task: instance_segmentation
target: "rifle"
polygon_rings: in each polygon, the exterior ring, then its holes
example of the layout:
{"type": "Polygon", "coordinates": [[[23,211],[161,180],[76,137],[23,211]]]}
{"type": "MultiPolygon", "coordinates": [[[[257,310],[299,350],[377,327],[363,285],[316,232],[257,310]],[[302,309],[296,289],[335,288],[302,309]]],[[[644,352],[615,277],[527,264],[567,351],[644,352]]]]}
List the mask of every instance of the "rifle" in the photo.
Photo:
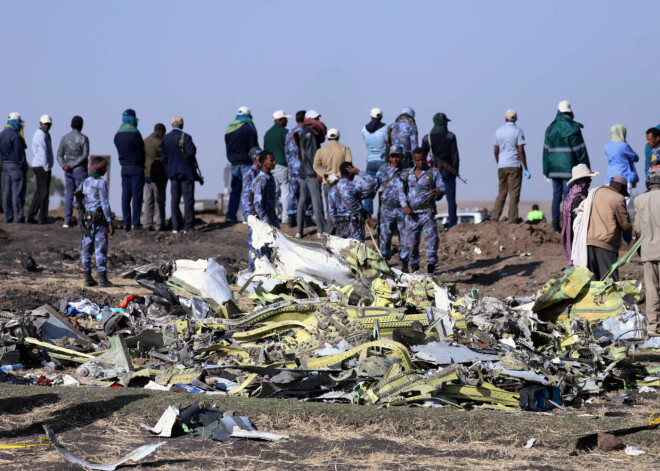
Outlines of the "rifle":
{"type": "Polygon", "coordinates": [[[438,167],[442,166],[444,168],[452,174],[454,175],[461,181],[465,184],[467,184],[467,180],[462,178],[458,172],[446,162],[444,161],[440,161],[438,165],[438,167]]]}
{"type": "Polygon", "coordinates": [[[195,175],[194,180],[198,182],[203,186],[204,184],[204,179],[195,156],[189,157],[186,152],[184,146],[184,138],[185,134],[182,130],[181,138],[179,142],[179,146],[183,156],[186,160],[193,168],[195,175]]]}

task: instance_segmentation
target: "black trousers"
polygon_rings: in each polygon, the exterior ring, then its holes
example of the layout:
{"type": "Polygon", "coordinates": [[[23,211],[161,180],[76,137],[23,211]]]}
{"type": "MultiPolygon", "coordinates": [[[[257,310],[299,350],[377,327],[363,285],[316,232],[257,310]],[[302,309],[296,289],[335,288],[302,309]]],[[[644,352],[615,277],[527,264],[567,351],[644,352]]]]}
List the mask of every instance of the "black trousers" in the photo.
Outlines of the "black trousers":
{"type": "Polygon", "coordinates": [[[192,180],[181,181],[171,180],[171,205],[172,229],[177,231],[182,229],[188,231],[193,229],[194,219],[194,188],[195,182],[192,180]],[[179,205],[182,195],[183,197],[185,220],[183,220],[179,205]]]}
{"type": "MultiPolygon", "coordinates": [[[[594,273],[596,280],[601,280],[604,275],[608,272],[611,267],[618,259],[618,254],[599,247],[589,245],[587,246],[588,254],[588,263],[587,268],[594,273]]],[[[619,275],[618,270],[615,270],[611,276],[612,280],[618,283],[619,279],[619,275]]]]}
{"type": "Polygon", "coordinates": [[[35,219],[38,212],[39,214],[39,220],[45,222],[48,218],[50,185],[51,181],[51,171],[45,171],[43,167],[33,167],[33,171],[35,175],[36,182],[35,189],[35,193],[33,197],[31,205],[28,212],[28,219],[35,219]]]}

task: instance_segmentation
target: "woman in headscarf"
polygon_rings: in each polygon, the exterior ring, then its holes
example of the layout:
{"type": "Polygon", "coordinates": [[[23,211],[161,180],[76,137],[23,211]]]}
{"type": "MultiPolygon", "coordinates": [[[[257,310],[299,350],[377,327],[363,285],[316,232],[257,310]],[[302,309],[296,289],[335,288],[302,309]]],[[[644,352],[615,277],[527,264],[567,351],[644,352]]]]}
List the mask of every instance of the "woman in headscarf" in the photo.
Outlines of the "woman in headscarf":
{"type": "Polygon", "coordinates": [[[567,183],[569,190],[566,198],[563,203],[562,243],[569,268],[572,265],[573,224],[575,217],[575,210],[587,196],[593,176],[599,175],[599,172],[593,172],[584,164],[579,164],[572,168],[572,177],[567,183]]]}
{"type": "MultiPolygon", "coordinates": [[[[612,178],[617,175],[621,175],[625,177],[628,183],[628,194],[630,194],[632,188],[634,188],[639,180],[635,165],[639,160],[638,156],[626,141],[626,136],[627,130],[623,125],[617,124],[611,127],[612,140],[605,147],[605,152],[608,159],[608,166],[605,183],[608,184],[612,178]]],[[[626,197],[626,204],[628,205],[630,201],[630,197],[626,197]]]]}

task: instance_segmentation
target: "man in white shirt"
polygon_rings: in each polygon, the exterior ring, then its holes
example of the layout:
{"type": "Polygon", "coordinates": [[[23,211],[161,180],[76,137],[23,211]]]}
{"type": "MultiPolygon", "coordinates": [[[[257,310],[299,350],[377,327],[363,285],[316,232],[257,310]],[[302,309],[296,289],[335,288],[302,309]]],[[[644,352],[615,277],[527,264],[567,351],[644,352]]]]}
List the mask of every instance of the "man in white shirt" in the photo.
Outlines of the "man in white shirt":
{"type": "Polygon", "coordinates": [[[52,148],[51,138],[49,131],[52,125],[52,118],[47,113],[40,117],[39,127],[34,133],[32,141],[32,151],[33,155],[32,166],[36,181],[34,194],[27,218],[28,223],[35,223],[44,224],[48,222],[49,195],[50,191],[51,175],[54,159],[52,148]]]}
{"type": "Polygon", "coordinates": [[[526,142],[523,131],[516,126],[517,112],[510,108],[505,114],[506,123],[496,131],[494,141],[494,152],[495,160],[498,166],[499,192],[494,205],[492,221],[497,222],[501,215],[508,193],[509,197],[509,203],[508,222],[513,223],[522,222],[518,214],[518,205],[520,197],[523,173],[526,179],[531,178],[527,165],[524,147],[526,142]]]}

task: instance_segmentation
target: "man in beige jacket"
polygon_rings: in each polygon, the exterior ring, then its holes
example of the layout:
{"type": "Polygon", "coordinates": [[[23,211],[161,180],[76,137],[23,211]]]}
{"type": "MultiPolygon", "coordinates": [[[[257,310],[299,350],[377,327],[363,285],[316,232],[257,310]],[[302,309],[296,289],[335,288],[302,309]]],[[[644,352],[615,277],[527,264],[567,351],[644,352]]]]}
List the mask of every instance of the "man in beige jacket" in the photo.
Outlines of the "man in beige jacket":
{"type": "MultiPolygon", "coordinates": [[[[632,232],[632,227],[626,207],[625,196],[628,196],[626,177],[618,175],[611,179],[609,186],[604,186],[596,190],[592,204],[587,235],[588,269],[594,273],[596,279],[600,281],[617,259],[622,240],[622,233],[628,234],[632,232]]],[[[613,281],[619,281],[618,269],[612,275],[613,281]]]]}
{"type": "Polygon", "coordinates": [[[660,336],[660,311],[659,278],[660,250],[660,203],[660,166],[651,167],[648,179],[648,191],[634,199],[635,217],[635,222],[634,226],[636,235],[646,236],[641,248],[641,259],[645,262],[644,269],[644,280],[646,292],[646,315],[648,322],[648,330],[649,336],[660,336]]]}
{"type": "Polygon", "coordinates": [[[326,229],[329,234],[334,235],[335,231],[334,225],[329,215],[328,197],[331,187],[339,180],[340,174],[340,165],[344,162],[352,162],[352,157],[350,149],[338,142],[340,135],[338,129],[332,128],[327,132],[328,143],[324,146],[318,149],[315,155],[313,166],[318,178],[322,178],[324,199],[326,211],[326,229]]]}

